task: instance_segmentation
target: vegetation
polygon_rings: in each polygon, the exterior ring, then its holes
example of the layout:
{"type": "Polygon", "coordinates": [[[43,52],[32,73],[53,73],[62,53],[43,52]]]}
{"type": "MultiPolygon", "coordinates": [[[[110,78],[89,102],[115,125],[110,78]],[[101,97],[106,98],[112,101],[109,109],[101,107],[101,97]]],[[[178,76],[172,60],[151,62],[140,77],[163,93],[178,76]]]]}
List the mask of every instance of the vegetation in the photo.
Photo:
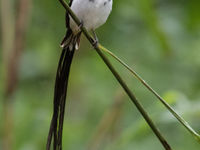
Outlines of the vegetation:
{"type": "MultiPolygon", "coordinates": [[[[169,1],[138,0],[134,1],[128,0],[126,2],[115,0],[113,11],[107,23],[101,28],[97,30],[100,42],[126,61],[129,65],[134,67],[146,81],[152,85],[165,100],[191,124],[193,128],[199,131],[200,126],[199,113],[200,115],[199,91],[200,87],[199,80],[199,64],[200,46],[199,42],[200,38],[200,20],[198,14],[199,6],[199,2],[194,0],[189,2],[181,1],[169,1]]],[[[69,149],[85,149],[93,147],[92,149],[107,149],[111,150],[132,149],[162,149],[161,145],[139,113],[128,99],[109,71],[83,36],[81,43],[81,49],[76,54],[71,71],[66,111],[66,117],[64,127],[64,148],[69,149]],[[119,100],[121,105],[115,105],[119,100]]],[[[24,50],[21,54],[18,70],[19,80],[11,97],[9,96],[9,112],[13,113],[11,133],[12,140],[9,140],[11,149],[44,149],[52,112],[53,87],[57,63],[59,58],[60,51],[59,42],[64,34],[64,10],[58,1],[46,1],[42,2],[37,0],[32,2],[31,13],[26,37],[24,50]]],[[[173,149],[188,150],[188,149],[197,150],[200,146],[194,139],[160,103],[159,101],[124,69],[121,65],[113,61],[114,66],[118,69],[154,121],[173,149]]],[[[7,67],[5,59],[1,60],[5,63],[1,63],[3,73],[1,79],[4,84],[1,84],[1,92],[5,91],[7,67]]],[[[6,98],[2,96],[1,109],[3,111],[6,98]]],[[[2,147],[5,136],[2,136],[0,143],[2,147]]],[[[2,59],[6,56],[2,54],[2,59]]],[[[3,112],[1,117],[5,117],[3,112]]]]}

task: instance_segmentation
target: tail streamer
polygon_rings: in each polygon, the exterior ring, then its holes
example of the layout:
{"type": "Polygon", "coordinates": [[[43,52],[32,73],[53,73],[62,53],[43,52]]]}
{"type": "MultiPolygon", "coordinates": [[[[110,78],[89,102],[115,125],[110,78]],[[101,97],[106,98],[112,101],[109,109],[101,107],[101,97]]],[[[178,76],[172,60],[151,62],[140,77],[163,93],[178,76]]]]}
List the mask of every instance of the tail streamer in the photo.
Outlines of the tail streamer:
{"type": "Polygon", "coordinates": [[[77,45],[79,45],[81,32],[80,34],[75,35],[69,30],[66,35],[65,40],[67,41],[63,48],[60,58],[57,70],[54,93],[54,100],[53,104],[54,104],[53,110],[53,114],[50,127],[47,141],[46,150],[50,150],[52,141],[53,139],[53,150],[62,150],[62,135],[64,118],[65,110],[66,98],[67,92],[67,88],[70,70],[71,65],[74,53],[77,48],[77,45]]]}

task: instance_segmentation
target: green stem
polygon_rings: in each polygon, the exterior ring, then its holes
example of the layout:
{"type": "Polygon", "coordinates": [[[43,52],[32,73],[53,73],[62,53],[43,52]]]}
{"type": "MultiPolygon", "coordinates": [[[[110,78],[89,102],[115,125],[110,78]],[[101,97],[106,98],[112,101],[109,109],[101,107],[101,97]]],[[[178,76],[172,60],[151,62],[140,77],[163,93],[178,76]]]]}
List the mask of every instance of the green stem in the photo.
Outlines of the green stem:
{"type": "Polygon", "coordinates": [[[117,80],[123,88],[131,100],[135,105],[146,121],[153,131],[165,148],[167,150],[171,150],[171,149],[168,143],[167,142],[156,127],[153,122],[150,118],[147,113],[144,109],[143,107],[139,102],[135,96],[131,91],[123,80],[118,73],[113,67],[111,63],[110,62],[101,51],[98,46],[96,49],[97,52],[105,63],[117,80]]]}
{"type": "Polygon", "coordinates": [[[146,82],[142,78],[138,73],[131,68],[124,62],[118,57],[113,53],[101,45],[99,45],[99,48],[110,55],[111,56],[115,59],[126,68],[140,81],[143,85],[157,97],[160,101],[172,114],[191,134],[198,140],[199,143],[200,141],[200,136],[186,121],[176,112],[175,111],[159,94],[146,82]]]}
{"type": "MultiPolygon", "coordinates": [[[[100,44],[98,44],[98,45],[94,47],[99,55],[110,70],[120,84],[123,88],[131,100],[135,105],[146,121],[152,130],[158,138],[166,150],[171,150],[170,146],[161,134],[150,118],[147,113],[144,109],[143,107],[136,98],[134,94],[131,91],[123,80],[118,73],[114,68],[110,62],[103,53],[102,53],[100,48],[99,47],[100,44]]],[[[59,0],[63,6],[73,19],[76,23],[78,25],[82,24],[81,23],[79,19],[76,16],[68,5],[67,3],[62,0],[59,0]]],[[[94,40],[92,37],[85,28],[86,27],[82,26],[81,29],[84,34],[91,44],[92,44],[93,46],[94,40]]]]}

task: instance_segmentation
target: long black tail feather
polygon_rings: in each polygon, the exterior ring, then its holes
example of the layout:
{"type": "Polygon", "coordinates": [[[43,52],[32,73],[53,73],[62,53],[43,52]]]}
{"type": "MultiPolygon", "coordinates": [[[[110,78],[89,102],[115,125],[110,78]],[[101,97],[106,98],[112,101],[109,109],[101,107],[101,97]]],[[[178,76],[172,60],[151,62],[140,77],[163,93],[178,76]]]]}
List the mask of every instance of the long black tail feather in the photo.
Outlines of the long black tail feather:
{"type": "Polygon", "coordinates": [[[71,49],[70,50],[69,45],[65,46],[62,51],[59,62],[57,70],[56,80],[55,83],[54,98],[54,102],[53,115],[49,131],[49,133],[47,141],[46,150],[50,150],[52,139],[53,137],[53,149],[56,150],[62,150],[62,135],[64,116],[65,108],[67,89],[68,81],[71,63],[72,61],[75,49],[75,47],[76,41],[75,43],[71,43],[73,44],[73,48],[71,49]]]}

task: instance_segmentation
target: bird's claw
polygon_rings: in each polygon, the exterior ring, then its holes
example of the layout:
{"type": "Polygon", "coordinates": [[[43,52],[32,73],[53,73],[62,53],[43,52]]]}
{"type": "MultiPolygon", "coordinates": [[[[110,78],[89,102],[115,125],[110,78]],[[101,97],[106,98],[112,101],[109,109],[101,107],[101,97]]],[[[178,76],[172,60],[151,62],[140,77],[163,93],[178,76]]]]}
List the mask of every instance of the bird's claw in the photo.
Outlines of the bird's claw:
{"type": "Polygon", "coordinates": [[[93,47],[96,49],[98,46],[99,41],[97,36],[94,30],[92,30],[93,36],[94,36],[93,43],[93,47]]]}
{"type": "Polygon", "coordinates": [[[83,26],[83,21],[81,20],[79,25],[78,26],[79,31],[83,26]]]}
{"type": "Polygon", "coordinates": [[[98,48],[99,41],[97,40],[99,39],[93,39],[93,43],[92,44],[95,49],[98,48]]]}

